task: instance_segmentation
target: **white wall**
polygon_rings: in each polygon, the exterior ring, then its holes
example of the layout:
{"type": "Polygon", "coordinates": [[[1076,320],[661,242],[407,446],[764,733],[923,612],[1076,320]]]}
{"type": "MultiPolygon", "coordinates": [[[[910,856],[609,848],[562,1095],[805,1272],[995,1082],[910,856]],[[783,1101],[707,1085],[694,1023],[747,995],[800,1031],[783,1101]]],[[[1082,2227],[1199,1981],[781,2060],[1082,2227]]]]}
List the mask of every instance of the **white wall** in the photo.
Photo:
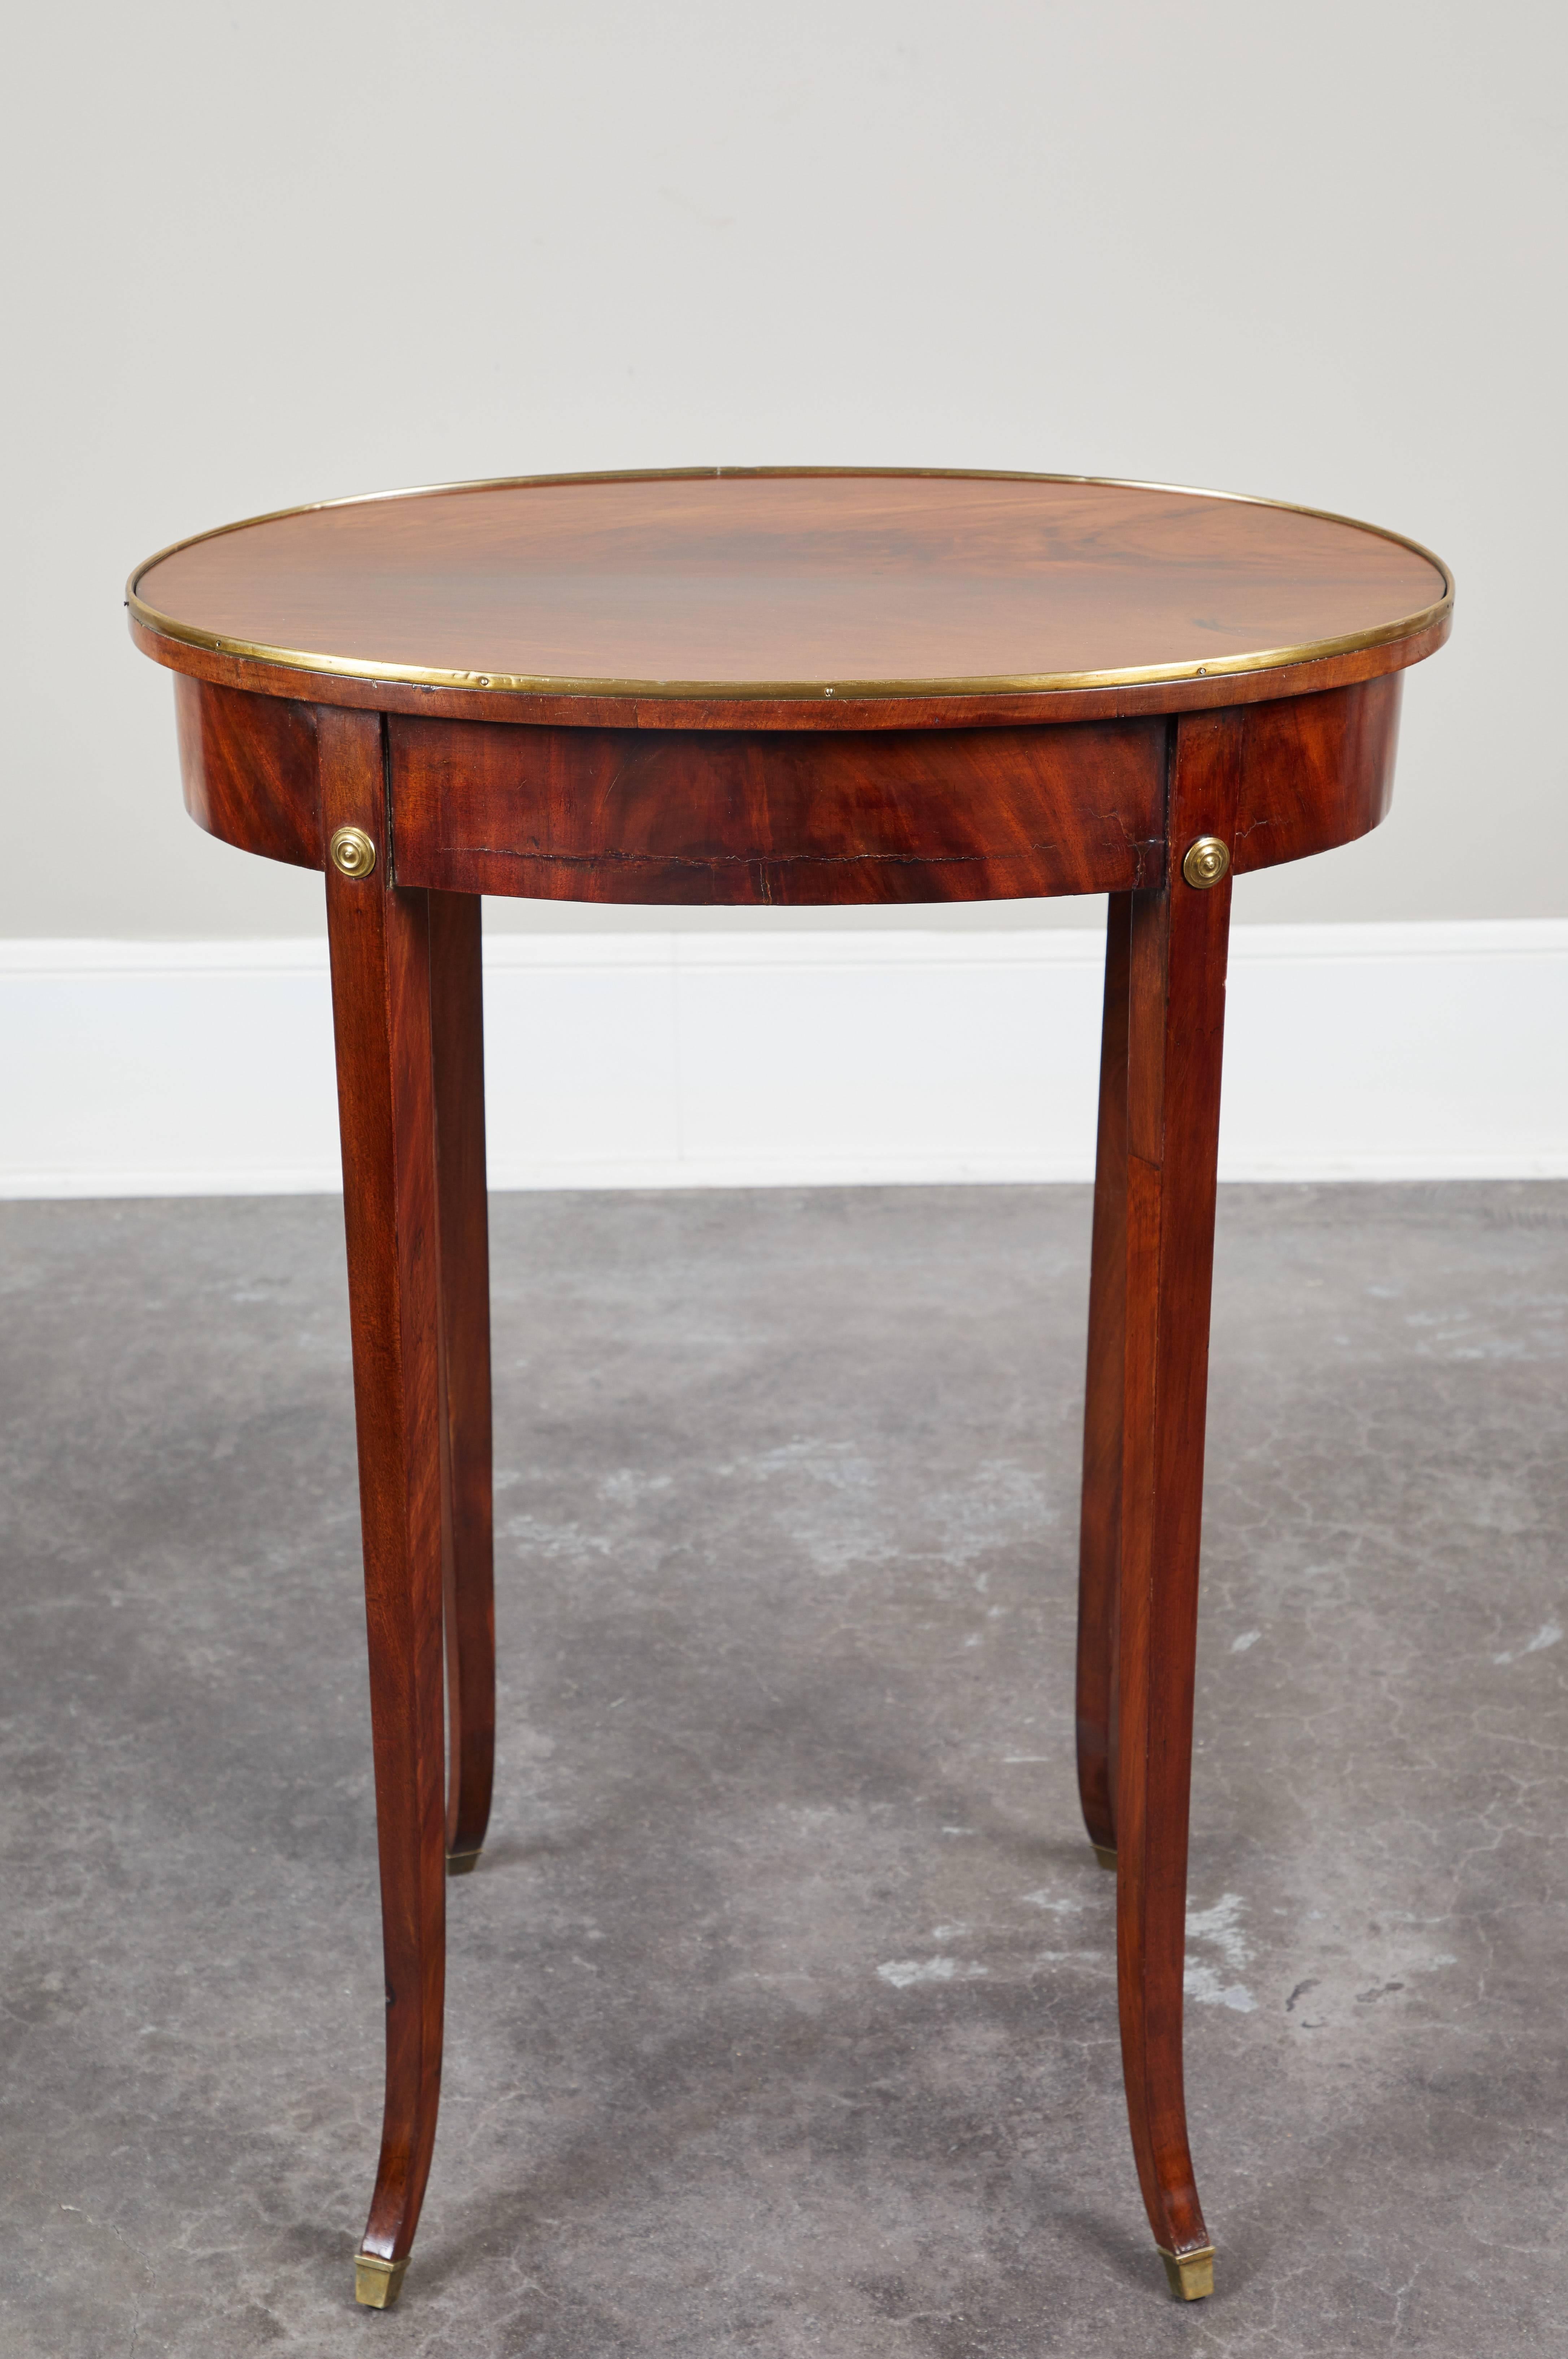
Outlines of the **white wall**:
{"type": "MultiPolygon", "coordinates": [[[[498,1187],[608,1187],[1087,1180],[1093,1169],[1102,943],[1083,929],[963,937],[906,925],[871,940],[826,932],[492,939],[486,952],[485,1018],[490,1177],[498,1187]]],[[[1248,926],[1232,932],[1220,1167],[1224,1179],[1568,1178],[1568,1092],[1541,1082],[1560,1068],[1568,1023],[1568,920],[1248,926]]],[[[319,940],[110,941],[0,941],[0,1197],[279,1191],[335,1189],[339,1171],[327,950],[319,940]]]]}
{"type": "MultiPolygon", "coordinates": [[[[1459,576],[1454,641],[1411,680],[1396,814],[1371,842],[1238,887],[1238,919],[1511,918],[1561,914],[1568,854],[1560,696],[1566,15],[1559,5],[1329,0],[1306,11],[1249,1],[801,0],[767,11],[744,0],[309,0],[232,9],[200,0],[96,1],[10,18],[5,215],[5,728],[0,931],[25,936],[276,936],[320,930],[319,884],[207,842],[179,810],[168,683],[125,640],[119,588],[132,562],[175,537],[304,497],[492,473],[678,462],[848,461],[1100,471],[1249,489],[1368,516],[1437,547],[1459,576]]],[[[502,924],[637,928],[641,915],[509,908],[502,924]]],[[[1035,904],[935,919],[957,928],[1041,923],[1035,904]]]]}

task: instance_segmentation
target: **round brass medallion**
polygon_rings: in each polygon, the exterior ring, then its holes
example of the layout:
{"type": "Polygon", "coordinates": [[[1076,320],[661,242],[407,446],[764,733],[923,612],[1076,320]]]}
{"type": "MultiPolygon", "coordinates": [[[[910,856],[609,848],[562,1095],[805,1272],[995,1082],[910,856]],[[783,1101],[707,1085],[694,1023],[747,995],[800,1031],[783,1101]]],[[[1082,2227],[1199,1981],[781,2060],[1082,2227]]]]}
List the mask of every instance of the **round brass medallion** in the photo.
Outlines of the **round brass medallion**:
{"type": "Polygon", "coordinates": [[[357,827],[346,826],[338,829],[331,837],[329,847],[329,855],[333,864],[346,876],[356,879],[367,876],[373,871],[376,861],[376,848],[369,835],[357,827]]]}
{"type": "Polygon", "coordinates": [[[1229,869],[1230,856],[1227,847],[1217,838],[1206,835],[1195,841],[1184,854],[1182,869],[1185,881],[1195,889],[1207,889],[1221,882],[1229,869]]]}

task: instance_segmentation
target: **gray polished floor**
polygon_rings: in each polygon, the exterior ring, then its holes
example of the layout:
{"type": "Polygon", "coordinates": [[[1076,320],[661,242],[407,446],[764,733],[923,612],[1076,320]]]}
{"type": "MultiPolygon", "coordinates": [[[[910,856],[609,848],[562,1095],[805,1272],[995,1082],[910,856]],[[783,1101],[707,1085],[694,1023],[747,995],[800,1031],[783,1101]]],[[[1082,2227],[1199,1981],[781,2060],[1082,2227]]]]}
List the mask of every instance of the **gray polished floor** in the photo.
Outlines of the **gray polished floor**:
{"type": "Polygon", "coordinates": [[[341,1216],[327,1200],[0,1207],[4,1310],[4,2090],[0,2345],[8,2359],[301,2354],[835,2354],[835,2359],[1533,2354],[1568,2347],[1568,1600],[1567,1187],[1233,1189],[1222,1199],[1192,1869],[1188,2066],[1195,2150],[1220,2264],[1211,2303],[1173,2305],[1144,2226],[1120,2108],[1111,1892],[1078,1829],[1070,1756],[1073,1592],[1087,1195],[1064,1188],[506,1198],[495,1203],[501,1689],[499,1807],[481,1872],[451,1887],[449,2063],[431,2195],[400,2309],[356,2311],[349,2262],[370,2189],[378,2120],[378,1939],[341,1216]]]}

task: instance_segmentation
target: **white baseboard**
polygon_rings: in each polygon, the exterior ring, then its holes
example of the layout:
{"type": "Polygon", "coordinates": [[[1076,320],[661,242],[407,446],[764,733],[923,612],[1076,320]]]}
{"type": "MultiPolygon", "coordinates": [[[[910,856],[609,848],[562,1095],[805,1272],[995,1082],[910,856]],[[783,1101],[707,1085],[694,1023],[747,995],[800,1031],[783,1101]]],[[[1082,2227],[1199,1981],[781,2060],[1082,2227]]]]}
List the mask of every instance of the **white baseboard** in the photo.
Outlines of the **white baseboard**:
{"type": "MultiPolygon", "coordinates": [[[[490,1170],[497,1188],[628,1187],[1087,1180],[1092,1169],[1102,940],[1090,930],[959,934],[911,929],[890,932],[500,936],[486,942],[490,1170]]],[[[1568,1177],[1568,921],[1239,927],[1233,932],[1221,1169],[1228,1179],[1568,1177]]],[[[0,1197],[318,1191],[340,1185],[325,945],[294,940],[168,943],[16,940],[0,945],[0,1197]]]]}

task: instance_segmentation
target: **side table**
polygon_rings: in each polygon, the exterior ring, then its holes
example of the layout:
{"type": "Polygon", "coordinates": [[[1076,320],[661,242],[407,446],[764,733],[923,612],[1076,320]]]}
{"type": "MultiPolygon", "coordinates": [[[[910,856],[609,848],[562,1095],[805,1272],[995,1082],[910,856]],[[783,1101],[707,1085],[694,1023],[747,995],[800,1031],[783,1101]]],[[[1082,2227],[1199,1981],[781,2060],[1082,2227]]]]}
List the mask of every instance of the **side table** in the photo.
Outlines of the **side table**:
{"type": "Polygon", "coordinates": [[[1261,501],[1087,478],[865,470],[695,470],[469,484],[295,508],[178,544],[137,569],[127,597],[135,644],[173,672],[186,804],[208,831],[245,851],[325,871],[340,1097],[387,1997],[385,2113],[374,2192],[355,2271],[362,2303],[390,2304],[406,2273],[431,2161],[442,2049],[446,1877],[474,1867],[490,1812],[494,1713],[488,1274],[479,918],[481,894],[609,903],[837,906],[1107,893],[1109,900],[1090,1293],[1077,1669],[1078,1779],[1089,1839],[1117,1880],[1119,2006],[1129,2118],[1142,2197],[1174,2293],[1207,2294],[1214,2257],[1188,2152],[1182,2067],[1184,1929],[1206,1377],[1227,946],[1233,875],[1346,843],[1380,821],[1390,795],[1402,671],[1444,643],[1453,603],[1446,568],[1415,544],[1346,519],[1261,501]]]}

